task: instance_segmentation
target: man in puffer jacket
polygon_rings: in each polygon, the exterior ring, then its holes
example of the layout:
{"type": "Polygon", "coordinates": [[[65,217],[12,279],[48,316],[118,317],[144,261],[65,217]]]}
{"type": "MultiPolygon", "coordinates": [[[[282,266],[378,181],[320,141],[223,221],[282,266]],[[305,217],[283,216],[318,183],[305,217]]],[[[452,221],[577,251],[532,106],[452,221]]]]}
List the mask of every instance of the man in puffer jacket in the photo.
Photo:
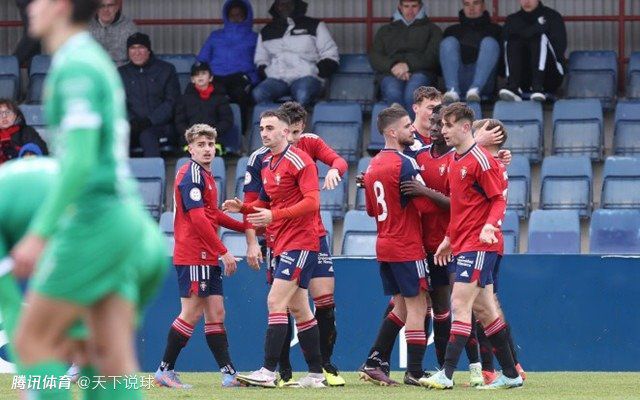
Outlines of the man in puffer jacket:
{"type": "Polygon", "coordinates": [[[337,70],[339,58],[337,45],[332,38],[324,22],[305,16],[308,4],[300,0],[276,0],[270,9],[273,20],[262,29],[259,36],[254,60],[260,76],[267,78],[254,89],[253,96],[256,103],[270,102],[289,94],[298,102],[308,107],[321,91],[325,80],[337,70]]]}
{"type": "MultiPolygon", "coordinates": [[[[259,81],[254,62],[254,57],[258,35],[252,30],[253,20],[253,11],[249,0],[228,0],[224,4],[222,14],[224,22],[224,28],[213,31],[207,39],[197,57],[200,62],[207,63],[210,67],[214,77],[214,85],[218,88],[223,88],[233,103],[239,104],[242,114],[242,120],[246,122],[251,101],[251,90],[259,81]]],[[[222,134],[218,128],[218,135],[222,134]]]]}

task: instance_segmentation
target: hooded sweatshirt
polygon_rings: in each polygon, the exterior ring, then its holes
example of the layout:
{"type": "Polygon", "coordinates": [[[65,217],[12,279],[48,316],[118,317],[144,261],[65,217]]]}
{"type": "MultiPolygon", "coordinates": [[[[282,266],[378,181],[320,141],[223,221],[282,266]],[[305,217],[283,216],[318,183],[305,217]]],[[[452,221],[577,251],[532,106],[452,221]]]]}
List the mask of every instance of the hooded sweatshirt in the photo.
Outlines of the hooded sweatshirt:
{"type": "Polygon", "coordinates": [[[99,22],[97,15],[92,19],[89,25],[89,30],[92,35],[105,49],[109,54],[113,61],[119,66],[123,65],[128,61],[127,46],[126,47],[127,38],[138,31],[136,26],[133,21],[124,15],[119,11],[114,20],[110,25],[104,26],[99,22]]]}
{"type": "Polygon", "coordinates": [[[251,4],[248,0],[227,0],[223,7],[223,14],[224,28],[213,31],[205,42],[197,57],[199,61],[209,63],[214,76],[226,76],[238,73],[246,74],[254,85],[259,81],[253,61],[258,36],[252,29],[254,16],[251,4]],[[246,17],[244,21],[239,23],[232,23],[228,18],[230,7],[236,4],[244,5],[246,17]]]}
{"type": "Polygon", "coordinates": [[[461,50],[461,56],[463,64],[470,64],[476,62],[478,55],[481,42],[485,37],[493,37],[499,44],[501,39],[501,28],[499,25],[492,23],[488,11],[484,11],[483,15],[477,18],[467,18],[462,10],[459,13],[459,24],[453,25],[445,29],[444,33],[444,37],[454,37],[459,41],[461,50]]]}
{"type": "Polygon", "coordinates": [[[321,80],[328,77],[337,70],[339,59],[338,48],[325,23],[317,19],[305,16],[308,4],[300,0],[295,0],[295,7],[291,16],[286,19],[279,15],[274,2],[269,11],[273,17],[273,21],[266,25],[260,32],[254,61],[257,66],[265,69],[266,77],[283,80],[289,84],[295,80],[307,76],[313,76],[321,80]]]}

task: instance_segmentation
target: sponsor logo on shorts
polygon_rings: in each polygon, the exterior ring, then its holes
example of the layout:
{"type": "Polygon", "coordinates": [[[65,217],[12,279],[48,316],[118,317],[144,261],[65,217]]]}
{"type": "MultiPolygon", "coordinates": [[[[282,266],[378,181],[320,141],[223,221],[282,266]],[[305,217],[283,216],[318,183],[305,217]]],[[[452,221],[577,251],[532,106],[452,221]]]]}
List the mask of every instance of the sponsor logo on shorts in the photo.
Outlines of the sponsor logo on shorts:
{"type": "Polygon", "coordinates": [[[250,173],[246,171],[244,179],[244,184],[247,185],[250,183],[251,183],[252,178],[250,173]]]}
{"type": "Polygon", "coordinates": [[[282,253],[280,257],[280,261],[290,265],[294,263],[295,259],[292,257],[288,255],[288,253],[284,252],[286,253],[282,253]]]}
{"type": "Polygon", "coordinates": [[[284,269],[281,273],[284,275],[290,276],[290,272],[288,268],[286,269],[284,269]]]}
{"type": "Polygon", "coordinates": [[[467,277],[468,279],[469,275],[468,273],[466,270],[464,271],[459,275],[462,277],[467,277]]]}
{"type": "Polygon", "coordinates": [[[207,283],[203,281],[203,282],[200,283],[200,289],[201,291],[205,291],[207,287],[207,283]]]}
{"type": "Polygon", "coordinates": [[[468,259],[463,256],[461,256],[457,258],[457,265],[467,268],[468,267],[472,267],[474,263],[474,260],[468,259]]]}

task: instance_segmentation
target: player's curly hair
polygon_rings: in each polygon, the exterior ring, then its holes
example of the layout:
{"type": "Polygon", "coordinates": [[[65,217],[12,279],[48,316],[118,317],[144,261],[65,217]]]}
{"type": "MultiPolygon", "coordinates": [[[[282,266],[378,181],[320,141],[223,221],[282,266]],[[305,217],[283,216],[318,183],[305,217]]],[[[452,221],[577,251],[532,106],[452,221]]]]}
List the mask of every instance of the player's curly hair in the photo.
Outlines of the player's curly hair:
{"type": "Polygon", "coordinates": [[[216,141],[217,135],[217,130],[213,127],[209,125],[205,124],[193,124],[190,128],[186,130],[185,135],[186,142],[189,144],[193,143],[197,137],[201,136],[205,136],[207,139],[216,141]]]}
{"type": "Polygon", "coordinates": [[[89,23],[90,21],[95,15],[97,11],[100,6],[100,0],[70,0],[73,7],[72,15],[71,16],[71,20],[73,23],[84,24],[89,23]]]}
{"type": "Polygon", "coordinates": [[[426,86],[421,86],[414,90],[413,95],[413,104],[420,104],[424,100],[436,100],[441,101],[443,97],[442,93],[434,87],[426,86]]]}
{"type": "Polygon", "coordinates": [[[488,129],[490,130],[500,126],[500,129],[503,134],[501,142],[496,144],[501,148],[507,140],[507,130],[504,124],[500,120],[492,118],[483,119],[477,120],[472,124],[472,129],[474,132],[482,127],[488,122],[487,130],[488,129]]]}
{"type": "Polygon", "coordinates": [[[304,107],[300,103],[293,101],[289,101],[282,104],[279,109],[287,114],[290,120],[290,123],[293,124],[300,123],[298,122],[306,123],[307,118],[308,114],[304,107]]]}

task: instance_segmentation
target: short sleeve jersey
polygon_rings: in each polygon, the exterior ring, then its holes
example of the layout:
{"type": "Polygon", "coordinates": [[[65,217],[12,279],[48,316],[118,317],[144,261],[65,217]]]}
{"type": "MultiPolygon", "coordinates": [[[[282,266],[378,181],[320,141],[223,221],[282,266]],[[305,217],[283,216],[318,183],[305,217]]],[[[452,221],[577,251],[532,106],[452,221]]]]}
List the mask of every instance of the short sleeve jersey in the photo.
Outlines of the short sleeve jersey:
{"type": "MultiPolygon", "coordinates": [[[[489,216],[491,208],[491,199],[497,196],[502,196],[506,193],[507,181],[506,170],[489,152],[476,144],[465,153],[460,155],[454,154],[449,165],[448,182],[451,201],[451,219],[449,228],[452,248],[454,255],[464,252],[479,251],[485,251],[502,253],[504,246],[502,232],[497,232],[498,243],[493,244],[480,243],[479,236],[489,216]]],[[[503,222],[499,220],[499,225],[503,222]]]]}
{"type": "Polygon", "coordinates": [[[377,227],[376,254],[379,262],[402,262],[420,260],[426,258],[422,242],[422,234],[420,213],[409,197],[402,194],[400,190],[400,183],[417,179],[422,180],[415,160],[393,149],[384,149],[373,158],[365,174],[364,182],[367,210],[374,210],[377,227]]]}
{"type": "MultiPolygon", "coordinates": [[[[261,172],[263,188],[260,194],[260,199],[269,203],[272,210],[288,208],[302,201],[304,194],[319,190],[317,166],[305,152],[292,146],[288,146],[281,154],[276,155],[270,154],[264,159],[261,172]]],[[[271,223],[267,233],[270,237],[267,242],[273,243],[274,255],[278,255],[285,251],[300,250],[319,251],[319,236],[317,219],[319,214],[316,210],[314,214],[304,215],[298,218],[284,219],[271,223]]]]}
{"type": "Polygon", "coordinates": [[[194,228],[189,211],[198,208],[204,208],[206,217],[216,230],[218,225],[216,216],[217,204],[217,191],[212,171],[208,172],[192,159],[179,169],[174,184],[175,211],[174,222],[174,235],[175,239],[174,254],[174,265],[218,265],[219,249],[214,248],[212,241],[204,241],[194,228]]]}
{"type": "MultiPolygon", "coordinates": [[[[416,155],[416,161],[419,167],[421,175],[427,187],[449,196],[447,182],[449,163],[453,154],[452,150],[442,155],[435,154],[431,145],[418,151],[416,155]]],[[[449,210],[443,210],[440,212],[422,216],[422,225],[423,243],[426,251],[430,253],[434,253],[446,235],[447,228],[449,224],[450,216],[449,210]]]]}

